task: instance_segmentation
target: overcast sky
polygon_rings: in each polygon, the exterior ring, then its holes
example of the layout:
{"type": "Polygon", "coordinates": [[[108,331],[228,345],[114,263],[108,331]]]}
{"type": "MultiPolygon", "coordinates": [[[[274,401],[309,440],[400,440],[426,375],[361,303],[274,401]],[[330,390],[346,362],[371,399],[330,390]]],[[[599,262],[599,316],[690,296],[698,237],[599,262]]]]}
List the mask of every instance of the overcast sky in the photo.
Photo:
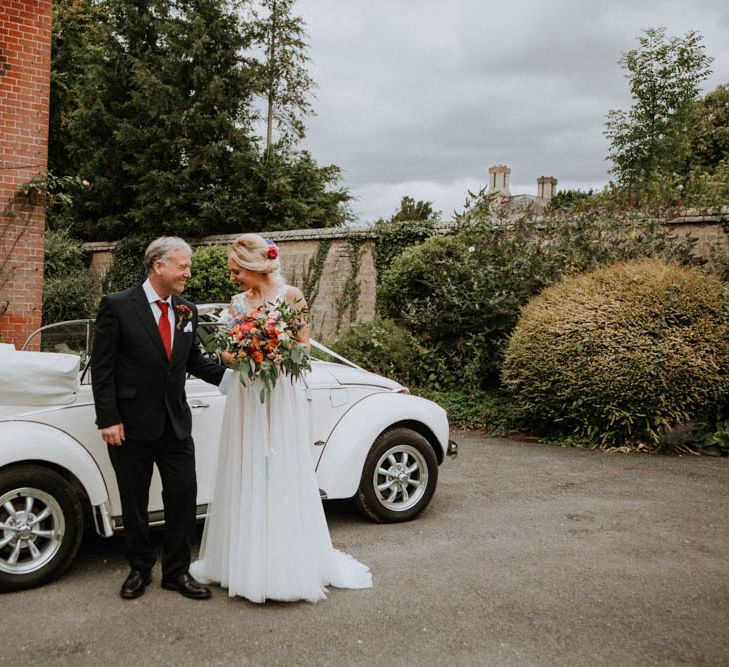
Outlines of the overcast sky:
{"type": "Polygon", "coordinates": [[[295,9],[306,21],[310,45],[310,71],[318,85],[314,102],[316,115],[308,119],[305,145],[320,164],[334,163],[343,169],[344,183],[357,198],[352,207],[362,223],[394,213],[403,195],[431,201],[447,220],[455,208],[461,209],[467,192],[486,185],[489,164],[504,163],[511,167],[511,194],[536,194],[536,180],[541,175],[557,177],[560,188],[600,188],[608,181],[607,143],[602,133],[607,110],[630,106],[629,89],[617,62],[622,52],[635,47],[642,28],[665,26],[669,35],[682,35],[692,29],[702,33],[707,54],[714,57],[712,77],[703,85],[706,92],[729,80],[729,2],[725,0],[610,0],[520,0],[299,0],[295,9]]]}

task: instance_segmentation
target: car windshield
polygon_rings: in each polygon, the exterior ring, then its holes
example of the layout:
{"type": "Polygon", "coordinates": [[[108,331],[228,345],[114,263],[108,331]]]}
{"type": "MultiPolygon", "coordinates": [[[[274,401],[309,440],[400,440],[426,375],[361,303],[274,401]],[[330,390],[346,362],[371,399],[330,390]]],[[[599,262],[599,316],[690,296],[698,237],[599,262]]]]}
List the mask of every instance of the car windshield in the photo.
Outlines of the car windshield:
{"type": "Polygon", "coordinates": [[[81,357],[82,363],[88,358],[91,349],[93,333],[93,320],[88,319],[59,322],[44,326],[33,332],[26,340],[20,350],[31,350],[75,354],[81,357]]]}

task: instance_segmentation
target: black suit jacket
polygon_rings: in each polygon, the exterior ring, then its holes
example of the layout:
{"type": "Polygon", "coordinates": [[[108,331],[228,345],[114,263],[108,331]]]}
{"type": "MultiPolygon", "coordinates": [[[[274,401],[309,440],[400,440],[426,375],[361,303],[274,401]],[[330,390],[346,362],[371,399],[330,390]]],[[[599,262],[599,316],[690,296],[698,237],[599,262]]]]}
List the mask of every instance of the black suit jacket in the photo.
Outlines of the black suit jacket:
{"type": "Polygon", "coordinates": [[[140,285],[131,289],[102,297],[95,325],[91,363],[92,383],[98,427],[103,428],[120,423],[124,424],[125,436],[137,440],[155,440],[161,436],[168,416],[176,436],[181,439],[190,435],[192,420],[185,393],[185,380],[188,372],[212,384],[219,385],[226,368],[203,357],[197,343],[197,310],[195,304],[178,296],[172,296],[172,306],[175,310],[176,322],[171,359],[168,360],[156,322],[143,289],[140,285]],[[180,304],[186,306],[192,311],[191,331],[185,332],[188,323],[181,323],[177,308],[180,304]]]}

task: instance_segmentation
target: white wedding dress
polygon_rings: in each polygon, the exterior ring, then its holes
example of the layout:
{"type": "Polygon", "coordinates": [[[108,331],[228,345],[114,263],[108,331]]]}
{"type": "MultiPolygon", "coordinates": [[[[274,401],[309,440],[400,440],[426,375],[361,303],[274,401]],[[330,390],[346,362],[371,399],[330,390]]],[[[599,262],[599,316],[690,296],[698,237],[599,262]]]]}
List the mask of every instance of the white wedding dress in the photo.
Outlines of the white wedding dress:
{"type": "MultiPolygon", "coordinates": [[[[309,440],[309,407],[303,385],[282,375],[265,403],[261,404],[259,383],[244,386],[236,372],[226,398],[212,502],[204,528],[199,559],[190,568],[191,574],[200,581],[219,583],[232,596],[242,596],[253,602],[263,602],[268,599],[287,601],[304,600],[313,602],[326,598],[327,586],[344,588],[368,588],[372,586],[372,577],[367,567],[332,546],[315,475],[309,440]]],[[[243,295],[236,295],[232,303],[239,312],[245,301],[243,295]]],[[[287,289],[284,285],[276,298],[283,299],[287,289]]]]}

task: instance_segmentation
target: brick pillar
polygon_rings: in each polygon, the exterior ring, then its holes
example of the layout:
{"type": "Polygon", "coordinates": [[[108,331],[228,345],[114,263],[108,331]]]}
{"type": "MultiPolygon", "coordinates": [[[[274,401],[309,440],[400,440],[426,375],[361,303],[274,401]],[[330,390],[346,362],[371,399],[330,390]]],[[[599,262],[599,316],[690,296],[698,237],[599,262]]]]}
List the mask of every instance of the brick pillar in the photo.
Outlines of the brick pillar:
{"type": "Polygon", "coordinates": [[[0,335],[3,341],[20,345],[31,331],[40,326],[43,283],[44,232],[45,208],[42,199],[38,202],[13,202],[18,186],[47,171],[52,13],[52,0],[1,0],[0,5],[0,214],[0,335]],[[13,215],[8,214],[9,207],[15,210],[13,215]]]}

